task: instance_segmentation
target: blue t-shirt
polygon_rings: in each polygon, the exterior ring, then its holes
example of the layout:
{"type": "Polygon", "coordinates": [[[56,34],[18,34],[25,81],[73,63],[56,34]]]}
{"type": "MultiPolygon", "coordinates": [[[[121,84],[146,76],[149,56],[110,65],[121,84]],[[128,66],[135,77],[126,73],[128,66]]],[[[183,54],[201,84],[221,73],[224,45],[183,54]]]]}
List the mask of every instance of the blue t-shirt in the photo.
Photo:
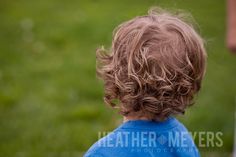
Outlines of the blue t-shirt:
{"type": "Polygon", "coordinates": [[[126,122],[122,124],[115,130],[99,140],[87,151],[84,157],[200,157],[197,147],[195,145],[191,136],[185,127],[176,118],[171,117],[166,120],[162,122],[151,121],[143,120],[131,120],[126,122]]]}

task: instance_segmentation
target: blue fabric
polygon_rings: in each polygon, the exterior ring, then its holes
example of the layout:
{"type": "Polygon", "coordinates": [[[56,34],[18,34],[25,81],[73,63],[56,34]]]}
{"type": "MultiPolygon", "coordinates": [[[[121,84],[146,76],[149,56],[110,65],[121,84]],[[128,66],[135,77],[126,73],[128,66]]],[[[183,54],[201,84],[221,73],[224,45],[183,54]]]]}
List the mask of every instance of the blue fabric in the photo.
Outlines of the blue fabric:
{"type": "Polygon", "coordinates": [[[143,120],[133,120],[125,122],[112,132],[102,138],[93,145],[87,152],[83,157],[200,157],[198,150],[193,141],[191,136],[185,127],[176,118],[171,117],[166,120],[162,122],[158,122],[143,120]]]}

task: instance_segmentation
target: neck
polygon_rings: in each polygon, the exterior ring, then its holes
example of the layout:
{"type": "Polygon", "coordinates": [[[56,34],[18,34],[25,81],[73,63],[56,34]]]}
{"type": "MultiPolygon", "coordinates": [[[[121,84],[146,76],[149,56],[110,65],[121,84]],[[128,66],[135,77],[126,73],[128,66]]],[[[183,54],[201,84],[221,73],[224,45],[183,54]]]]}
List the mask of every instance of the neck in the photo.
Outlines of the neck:
{"type": "Polygon", "coordinates": [[[135,120],[148,120],[148,118],[144,117],[136,117],[124,116],[123,118],[123,122],[125,122],[135,120]]]}

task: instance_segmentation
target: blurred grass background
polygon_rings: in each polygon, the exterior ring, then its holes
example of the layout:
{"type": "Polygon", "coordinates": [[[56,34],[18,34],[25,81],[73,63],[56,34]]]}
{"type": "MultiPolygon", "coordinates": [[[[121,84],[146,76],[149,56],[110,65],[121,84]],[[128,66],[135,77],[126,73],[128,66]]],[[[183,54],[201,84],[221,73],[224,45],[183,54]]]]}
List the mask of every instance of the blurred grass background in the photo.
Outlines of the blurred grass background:
{"type": "Polygon", "coordinates": [[[200,148],[203,156],[230,156],[233,146],[233,131],[235,104],[236,82],[236,56],[230,54],[225,46],[226,18],[225,0],[200,0],[196,1],[182,0],[122,0],[118,1],[92,0],[73,0],[69,1],[57,0],[48,0],[32,1],[28,0],[8,1],[1,0],[0,5],[0,132],[0,157],[11,157],[20,156],[24,157],[61,156],[81,156],[97,139],[98,131],[112,131],[121,121],[121,117],[104,105],[102,99],[103,93],[102,82],[97,80],[95,74],[95,51],[98,46],[103,45],[110,47],[112,31],[118,24],[135,16],[145,14],[150,6],[158,5],[164,8],[175,9],[183,9],[191,13],[199,24],[201,33],[207,42],[208,56],[208,67],[206,76],[203,83],[203,87],[196,100],[196,104],[186,112],[185,116],[180,116],[179,119],[192,131],[223,131],[223,147],[217,148],[213,147],[205,148],[200,148]]]}

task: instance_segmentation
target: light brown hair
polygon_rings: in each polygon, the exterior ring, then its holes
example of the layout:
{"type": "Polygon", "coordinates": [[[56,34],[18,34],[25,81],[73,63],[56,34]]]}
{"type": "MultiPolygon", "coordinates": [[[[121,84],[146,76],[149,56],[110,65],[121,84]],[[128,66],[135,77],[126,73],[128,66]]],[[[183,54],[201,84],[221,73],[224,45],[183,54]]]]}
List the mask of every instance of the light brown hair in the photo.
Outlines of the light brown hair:
{"type": "Polygon", "coordinates": [[[188,106],[192,105],[194,96],[200,89],[203,76],[204,76],[206,63],[206,54],[204,46],[204,41],[194,29],[192,25],[185,20],[181,16],[158,9],[151,9],[148,13],[148,15],[140,16],[123,23],[116,28],[113,33],[112,48],[108,51],[103,48],[97,50],[97,75],[104,80],[104,84],[105,92],[104,101],[113,107],[117,107],[122,115],[129,116],[144,117],[151,120],[156,120],[160,121],[165,119],[171,115],[183,113],[188,106]]]}

